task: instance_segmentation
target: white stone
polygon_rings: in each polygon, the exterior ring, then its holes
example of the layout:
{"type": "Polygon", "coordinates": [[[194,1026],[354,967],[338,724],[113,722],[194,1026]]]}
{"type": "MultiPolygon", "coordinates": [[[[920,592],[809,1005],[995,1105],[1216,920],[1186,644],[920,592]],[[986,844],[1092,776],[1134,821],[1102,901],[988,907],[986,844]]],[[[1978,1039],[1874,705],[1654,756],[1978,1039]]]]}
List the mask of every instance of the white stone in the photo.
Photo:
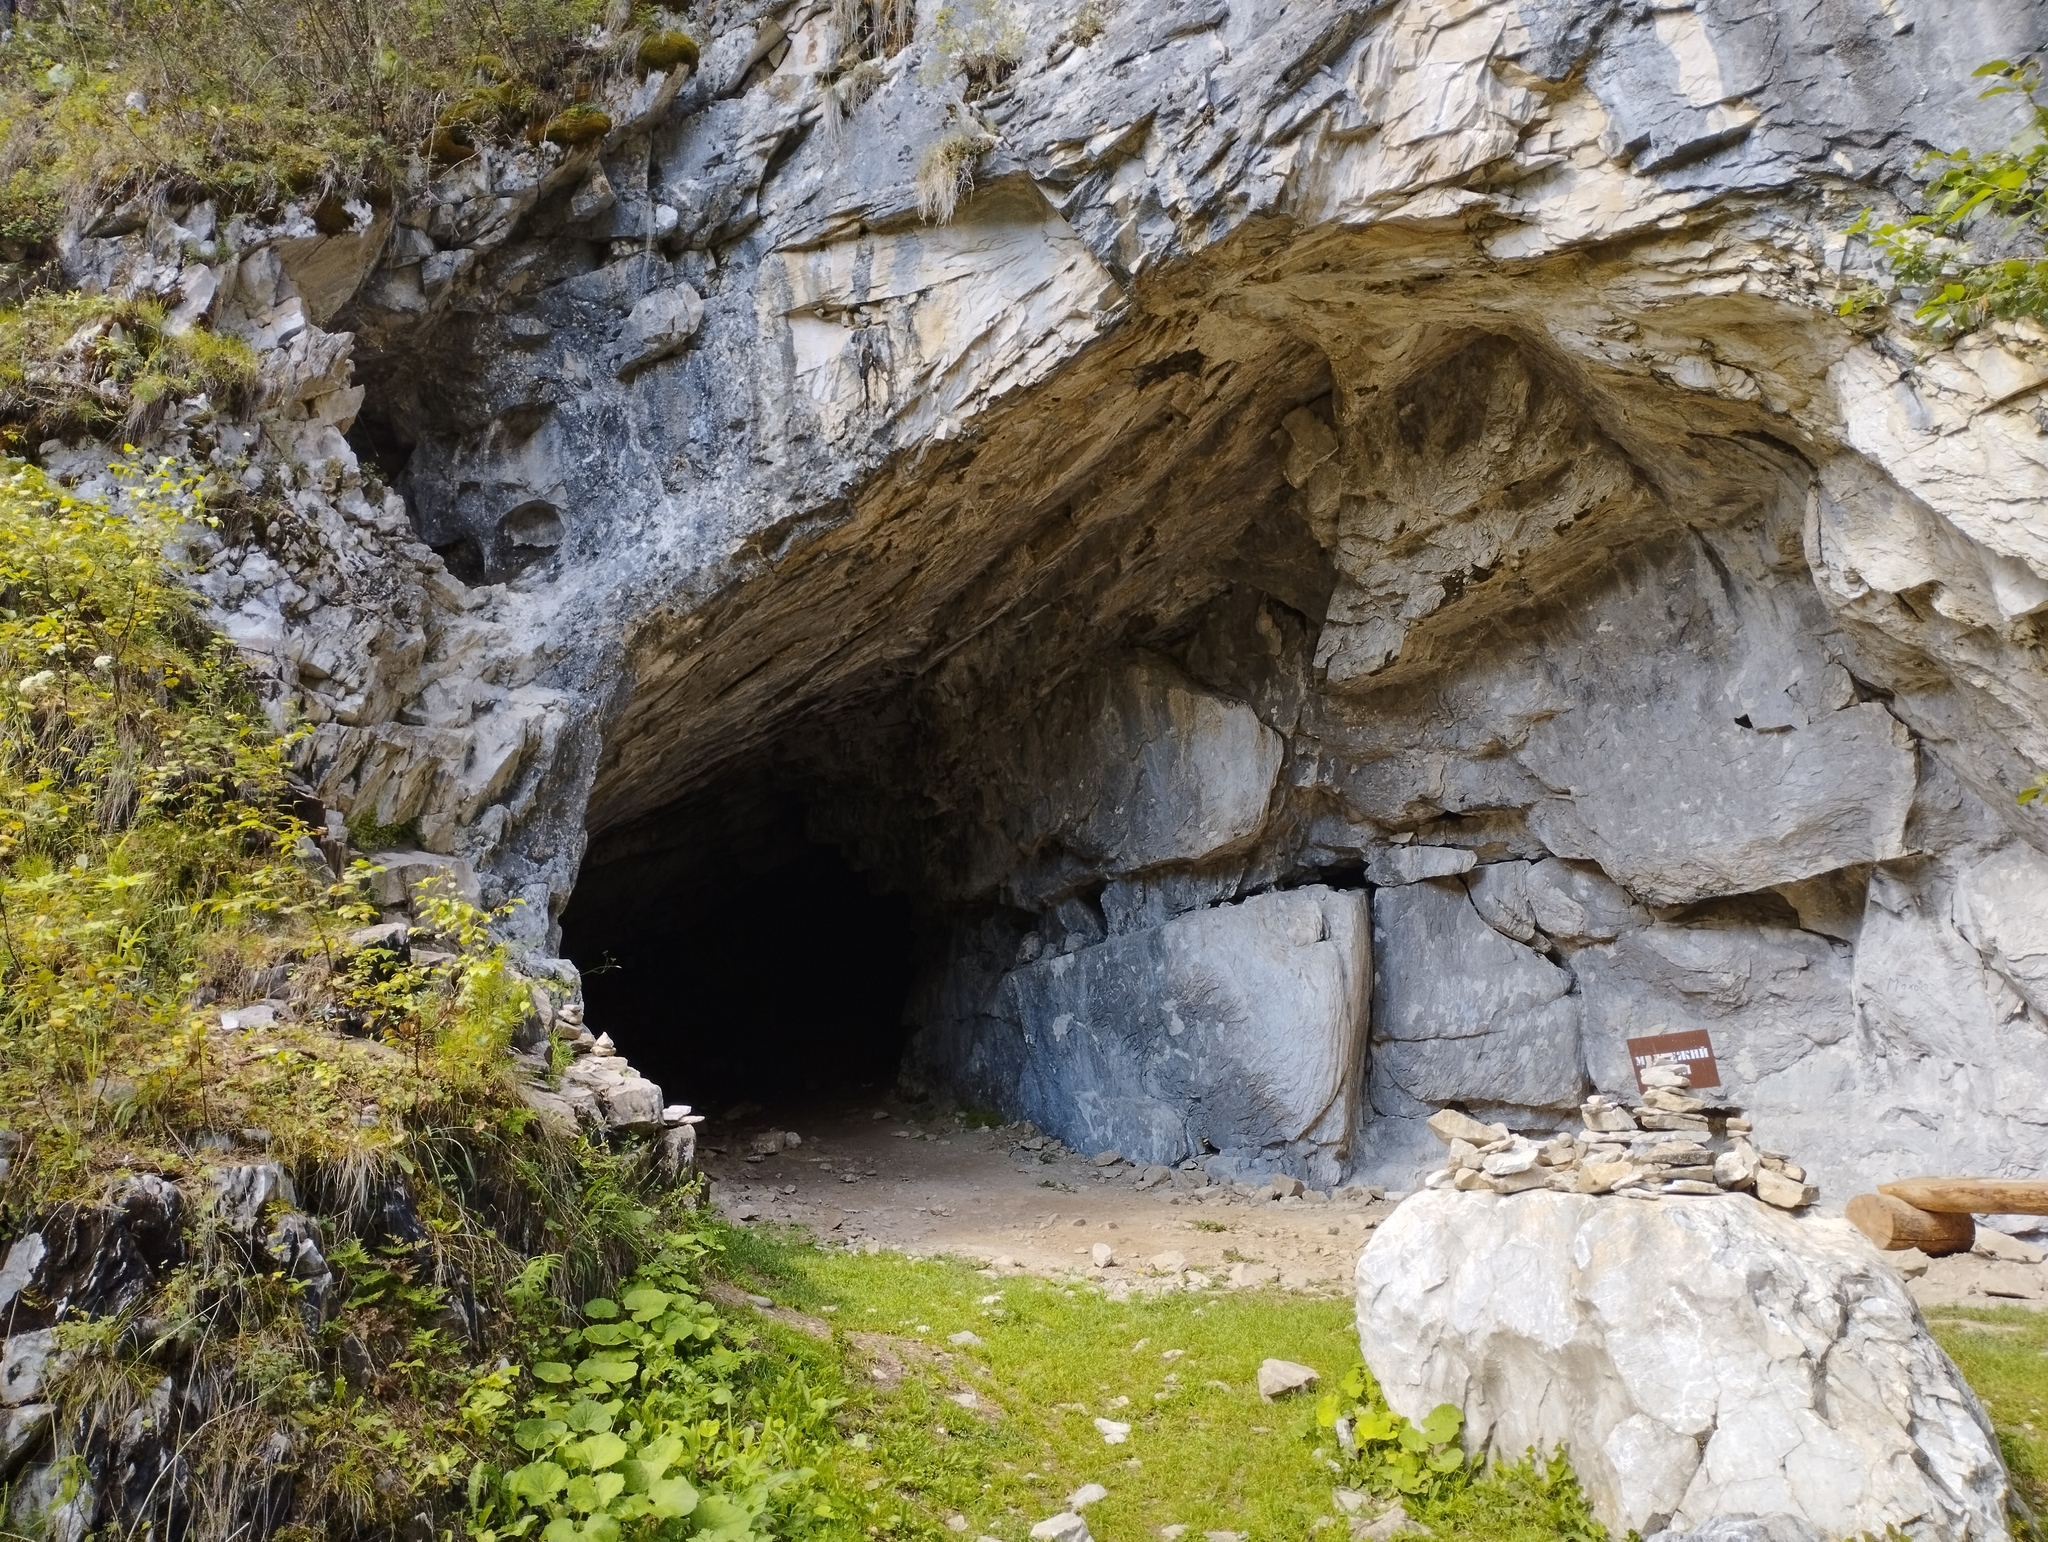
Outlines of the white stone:
{"type": "Polygon", "coordinates": [[[1900,1280],[1844,1221],[1789,1216],[1737,1195],[1637,1204],[1558,1193],[1499,1198],[1433,1191],[1408,1199],[1379,1229],[1358,1262],[1359,1331],[1367,1362],[1395,1410],[1417,1420],[1442,1401],[1464,1410],[1468,1448],[1518,1458],[1525,1449],[1565,1446],[1595,1511],[1612,1530],[1692,1526],[1731,1515],[1788,1513],[1835,1537],[1909,1526],[1932,1542],[1994,1542],[2005,1537],[2006,1481],[1988,1420],[1953,1366],[1931,1340],[1900,1280]]]}
{"type": "Polygon", "coordinates": [[[1356,1117],[1356,1068],[1363,1050],[1371,966],[1369,925],[1363,895],[1317,887],[1268,894],[1182,916],[1164,924],[1010,970],[1001,980],[994,1007],[1011,1028],[976,1053],[1014,1065],[1020,1101],[1013,1111],[1082,1151],[1107,1146],[1143,1161],[1177,1162],[1209,1146],[1252,1156],[1286,1143],[1337,1171],[1329,1154],[1344,1143],[1356,1117]]]}
{"type": "Polygon", "coordinates": [[[1066,1503],[1070,1511],[1079,1512],[1089,1505],[1107,1498],[1109,1491],[1101,1483],[1091,1482],[1083,1485],[1067,1496],[1066,1503]]]}
{"type": "Polygon", "coordinates": [[[1263,1401],[1271,1402],[1277,1398],[1310,1386],[1318,1380],[1318,1372],[1312,1367],[1275,1358],[1268,1358],[1260,1364],[1257,1374],[1258,1391],[1263,1401]]]}
{"type": "Polygon", "coordinates": [[[1817,1196],[1816,1187],[1775,1171],[1766,1166],[1759,1166],[1755,1173],[1755,1191],[1759,1199],[1780,1209],[1791,1210],[1812,1204],[1817,1196]]]}
{"type": "Polygon", "coordinates": [[[63,1352],[58,1349],[56,1329],[43,1329],[12,1335],[0,1343],[0,1405],[20,1406],[36,1403],[53,1369],[63,1363],[63,1352]]]}
{"type": "MultiPolygon", "coordinates": [[[[1976,1230],[1972,1251],[1984,1257],[2009,1262],[2038,1265],[2048,1258],[2048,1252],[2035,1245],[1980,1224],[1976,1230]]],[[[4,1299],[4,1286],[0,1286],[0,1299],[4,1299]]]]}
{"type": "Polygon", "coordinates": [[[1111,1445],[1121,1444],[1127,1441],[1131,1427],[1130,1423],[1115,1421],[1100,1416],[1093,1420],[1094,1426],[1101,1435],[1104,1442],[1111,1445]]]}
{"type": "Polygon", "coordinates": [[[618,373],[624,377],[678,353],[694,338],[703,322],[704,310],[702,299],[690,285],[678,281],[671,287],[655,291],[637,302],[628,316],[620,337],[618,373]]]}
{"type": "Polygon", "coordinates": [[[1084,1520],[1079,1514],[1069,1511],[1048,1518],[1033,1525],[1029,1534],[1033,1542],[1092,1542],[1092,1537],[1084,1520]]]}

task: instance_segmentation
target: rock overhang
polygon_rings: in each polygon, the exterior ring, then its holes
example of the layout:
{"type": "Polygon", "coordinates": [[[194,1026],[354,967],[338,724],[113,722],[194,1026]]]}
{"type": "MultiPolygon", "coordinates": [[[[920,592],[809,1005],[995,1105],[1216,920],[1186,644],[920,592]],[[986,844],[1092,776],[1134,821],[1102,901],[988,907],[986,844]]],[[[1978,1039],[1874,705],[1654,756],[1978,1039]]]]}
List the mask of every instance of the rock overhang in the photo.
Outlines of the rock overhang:
{"type": "MultiPolygon", "coordinates": [[[[1879,1126],[1853,1160],[2039,1160],[2028,1063],[2027,927],[1964,878],[2036,860],[2009,796],[2048,756],[2032,629],[2044,588],[2024,337],[1940,351],[1832,313],[1840,225],[1908,156],[1898,102],[1923,100],[1917,133],[1980,142],[2002,108],[1936,92],[1943,45],[1919,31],[1843,51],[1839,18],[1755,16],[1712,4],[1650,18],[1533,4],[1457,16],[1412,0],[1393,7],[1190,6],[1027,66],[980,111],[1002,142],[951,224],[918,221],[911,145],[939,120],[909,59],[835,135],[812,132],[811,20],[741,17],[693,83],[589,161],[536,176],[476,167],[424,196],[464,259],[416,306],[397,257],[338,314],[363,340],[374,413],[403,427],[417,528],[465,563],[439,634],[354,622],[300,657],[382,656],[308,682],[347,686],[312,760],[326,790],[467,854],[545,930],[593,834],[604,852],[700,794],[771,772],[801,790],[816,828],[954,930],[941,980],[919,995],[924,1068],[961,1077],[994,1025],[1041,1012],[1018,976],[1103,947],[1155,961],[1198,918],[1255,939],[1263,899],[1320,886],[1369,896],[1372,1065],[1342,1139],[1245,1148],[1248,1161],[1402,1160],[1410,1099],[1454,1096],[1535,1110],[1614,1078],[1618,1041],[1644,1026],[1709,1025],[1759,1108],[1858,1103],[1879,1126]],[[1938,1023],[1898,958],[1938,959],[1970,1026],[1938,1023]],[[1983,1074],[1985,1119],[1937,1137],[1953,1075],[1983,1074]],[[510,225],[482,205],[526,199],[510,225]]],[[[1989,4],[1957,10],[1956,26],[2021,52],[2038,20],[1989,4]]]]}

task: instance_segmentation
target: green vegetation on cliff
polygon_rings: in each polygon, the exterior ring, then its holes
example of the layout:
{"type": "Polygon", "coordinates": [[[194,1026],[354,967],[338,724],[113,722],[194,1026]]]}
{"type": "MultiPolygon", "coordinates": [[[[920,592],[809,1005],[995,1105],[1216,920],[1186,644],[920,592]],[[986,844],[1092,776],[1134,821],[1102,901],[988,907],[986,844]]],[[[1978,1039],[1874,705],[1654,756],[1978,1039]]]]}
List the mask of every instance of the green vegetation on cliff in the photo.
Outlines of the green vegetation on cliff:
{"type": "Polygon", "coordinates": [[[645,1141],[598,1144],[527,1107],[509,1041],[538,1007],[485,914],[454,898],[420,900],[412,951],[348,936],[376,913],[358,899],[362,867],[336,882],[252,681],[164,555],[206,506],[175,466],[117,468],[117,499],[80,498],[19,461],[0,463],[0,1251],[34,1236],[0,1299],[0,1335],[45,1356],[41,1395],[58,1409],[38,1455],[11,1444],[0,1477],[0,1530],[37,1536],[61,1513],[124,1534],[389,1536],[397,1526],[608,1542],[625,1520],[645,1533],[740,1542],[811,1515],[809,1455],[831,1439],[830,1403],[810,1392],[802,1366],[749,1349],[752,1335],[704,1305],[700,1285],[714,1241],[645,1141]],[[624,1281],[624,1316],[602,1296],[624,1281]]]}
{"type": "MultiPolygon", "coordinates": [[[[602,0],[269,0],[253,7],[221,0],[66,0],[32,5],[0,46],[0,257],[16,263],[44,248],[68,216],[103,234],[139,226],[156,191],[218,199],[225,210],[266,210],[286,199],[384,195],[412,156],[425,149],[442,162],[465,159],[479,145],[540,138],[552,117],[619,74],[692,62],[696,46],[663,10],[602,0]]],[[[316,220],[342,220],[337,201],[321,204],[316,220]]]]}
{"type": "MultiPolygon", "coordinates": [[[[1992,79],[1983,96],[2023,95],[2031,110],[2031,132],[2016,146],[1987,152],[1961,148],[1928,155],[1921,168],[1934,173],[1925,190],[1923,211],[1900,221],[1879,221],[1867,210],[1849,230],[1867,238],[1914,301],[1916,319],[1950,337],[1995,320],[2029,320],[2048,324],[2048,258],[2041,249],[2048,236],[2048,91],[2040,62],[1998,60],[1982,66],[1974,74],[1992,79]]],[[[1875,286],[1864,286],[1843,301],[1843,311],[1853,313],[1883,304],[1888,296],[1875,286]]]]}

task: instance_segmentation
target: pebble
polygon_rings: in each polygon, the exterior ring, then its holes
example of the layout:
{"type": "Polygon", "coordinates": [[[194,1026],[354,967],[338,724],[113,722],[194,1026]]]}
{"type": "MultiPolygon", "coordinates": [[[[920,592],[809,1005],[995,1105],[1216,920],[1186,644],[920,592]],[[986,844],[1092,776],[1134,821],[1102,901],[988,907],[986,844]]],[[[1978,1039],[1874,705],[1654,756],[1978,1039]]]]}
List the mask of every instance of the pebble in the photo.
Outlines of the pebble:
{"type": "Polygon", "coordinates": [[[1079,1512],[1089,1505],[1108,1498],[1108,1490],[1100,1483],[1090,1482],[1077,1489],[1067,1496],[1066,1503],[1069,1511],[1079,1512]]]}
{"type": "Polygon", "coordinates": [[[1410,1535],[1431,1535],[1430,1528],[1412,1519],[1401,1503],[1397,1503],[1371,1522],[1354,1520],[1350,1533],[1353,1542],[1388,1542],[1392,1538],[1410,1535]]]}
{"type": "Polygon", "coordinates": [[[949,1335],[948,1342],[957,1347],[981,1347],[984,1342],[977,1334],[970,1330],[962,1330],[949,1335]]]}
{"type": "Polygon", "coordinates": [[[1042,1520],[1031,1528],[1030,1537],[1035,1542],[1094,1542],[1083,1517],[1070,1511],[1042,1520]]]}
{"type": "Polygon", "coordinates": [[[1115,1261],[1113,1249],[1107,1243],[1095,1243],[1090,1250],[1090,1257],[1094,1267],[1098,1269],[1105,1269],[1111,1267],[1115,1261]]]}
{"type": "Polygon", "coordinates": [[[1106,1444],[1114,1445],[1126,1443],[1132,1426],[1128,1423],[1116,1421],[1101,1417],[1093,1419],[1094,1426],[1101,1435],[1106,1444]]]}

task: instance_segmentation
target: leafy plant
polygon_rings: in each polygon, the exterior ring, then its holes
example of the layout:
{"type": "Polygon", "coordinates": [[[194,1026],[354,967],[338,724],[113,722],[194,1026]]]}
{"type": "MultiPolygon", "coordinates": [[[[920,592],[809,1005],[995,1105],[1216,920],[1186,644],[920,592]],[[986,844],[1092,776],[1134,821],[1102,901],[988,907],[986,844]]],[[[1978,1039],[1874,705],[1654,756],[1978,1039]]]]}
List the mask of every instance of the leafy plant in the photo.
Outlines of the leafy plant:
{"type": "MultiPolygon", "coordinates": [[[[1973,73],[1992,80],[1983,97],[2016,94],[2026,97],[2031,109],[2030,141],[2010,150],[1978,151],[1962,148],[1929,154],[1920,165],[1937,171],[1925,190],[1925,210],[1902,221],[1880,221],[1866,208],[1847,233],[1866,237],[1899,281],[1919,293],[1915,319],[1947,335],[1958,335],[1993,320],[2029,319],[2048,322],[2048,258],[2039,253],[2048,232],[2048,91],[2039,62],[1994,60],[1973,73]],[[2029,254],[1987,258],[1978,253],[1971,238],[1991,216],[2004,220],[2007,239],[2035,249],[2029,254]]],[[[1883,304],[1886,296],[1877,286],[1863,286],[1843,300],[1839,309],[1850,315],[1883,304]]]]}
{"type": "Polygon", "coordinates": [[[697,1292],[694,1268],[705,1247],[701,1237],[678,1233],[611,1298],[585,1302],[582,1327],[566,1328],[541,1341],[527,1370],[536,1386],[509,1436],[529,1459],[508,1470],[475,1469],[468,1487],[477,1542],[537,1534],[547,1542],[613,1542],[627,1526],[650,1534],[691,1534],[711,1542],[751,1542],[770,1533],[769,1510],[813,1475],[785,1458],[815,1439],[838,1402],[800,1389],[794,1411],[747,1410],[737,1383],[759,1354],[742,1345],[697,1292]]]}
{"type": "MultiPolygon", "coordinates": [[[[46,245],[68,213],[119,225],[123,206],[147,207],[159,191],[217,199],[228,209],[266,209],[283,199],[349,190],[376,195],[395,185],[410,157],[427,143],[442,160],[461,157],[478,144],[526,134],[614,77],[635,70],[643,31],[628,5],[609,18],[604,0],[276,0],[255,7],[228,0],[72,0],[26,8],[0,40],[0,134],[8,145],[7,176],[0,184],[0,244],[46,245]]],[[[672,41],[655,52],[681,57],[672,41]]]]}
{"type": "Polygon", "coordinates": [[[1439,1404],[1418,1426],[1391,1410],[1373,1379],[1362,1365],[1354,1365],[1340,1381],[1338,1391],[1326,1394],[1318,1401],[1317,1424],[1335,1433],[1340,1446],[1355,1464],[1360,1483],[1371,1491],[1407,1499],[1438,1500],[1469,1484],[1471,1473],[1458,1442],[1464,1415],[1454,1404],[1439,1404]]]}

